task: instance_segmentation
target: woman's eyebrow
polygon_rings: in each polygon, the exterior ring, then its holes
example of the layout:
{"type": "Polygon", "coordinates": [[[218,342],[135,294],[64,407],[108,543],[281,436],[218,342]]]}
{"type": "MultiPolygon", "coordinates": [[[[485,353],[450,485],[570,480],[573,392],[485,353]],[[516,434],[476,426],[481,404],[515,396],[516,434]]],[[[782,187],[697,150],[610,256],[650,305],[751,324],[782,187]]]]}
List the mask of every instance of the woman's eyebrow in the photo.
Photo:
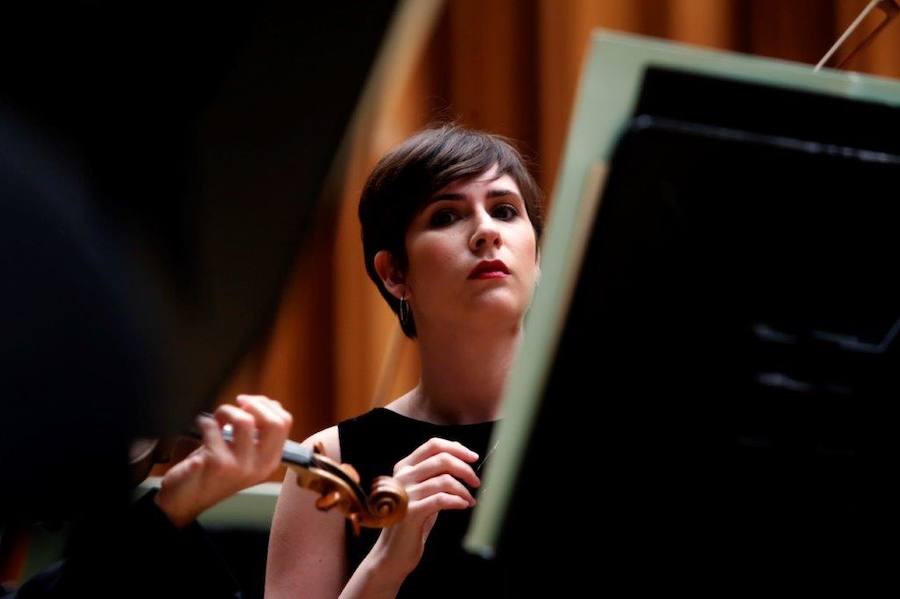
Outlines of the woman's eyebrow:
{"type": "Polygon", "coordinates": [[[501,188],[493,189],[488,191],[487,196],[489,198],[503,197],[506,196],[511,195],[516,197],[520,197],[520,195],[512,190],[501,188]]]}
{"type": "Polygon", "coordinates": [[[431,197],[427,202],[430,203],[447,200],[454,201],[458,201],[465,200],[466,198],[465,194],[457,193],[441,193],[431,197]]]}
{"type": "MultiPolygon", "coordinates": [[[[460,201],[466,199],[466,194],[458,193],[446,192],[448,193],[441,193],[431,197],[427,203],[432,203],[440,201],[460,201]]],[[[503,197],[511,195],[516,197],[520,197],[519,194],[511,190],[503,188],[499,188],[489,190],[486,195],[489,198],[503,197]]]]}

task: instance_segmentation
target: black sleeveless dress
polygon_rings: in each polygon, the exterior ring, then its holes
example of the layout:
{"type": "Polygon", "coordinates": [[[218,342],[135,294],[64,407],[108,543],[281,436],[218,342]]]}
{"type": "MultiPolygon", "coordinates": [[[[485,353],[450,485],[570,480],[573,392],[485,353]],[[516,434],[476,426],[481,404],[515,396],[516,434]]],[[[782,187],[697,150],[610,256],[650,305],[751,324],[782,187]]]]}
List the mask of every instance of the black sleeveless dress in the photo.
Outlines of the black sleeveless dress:
{"type": "MultiPolygon", "coordinates": [[[[377,408],[365,414],[338,424],[342,461],[352,464],[359,472],[363,488],[367,489],[376,476],[392,474],[394,465],[433,436],[459,442],[479,454],[479,461],[472,465],[477,469],[487,453],[494,422],[465,425],[439,425],[412,419],[385,408],[377,408]]],[[[423,556],[417,568],[407,577],[398,594],[398,598],[423,597],[505,597],[507,575],[503,564],[495,560],[486,560],[463,551],[461,545],[472,515],[472,509],[462,510],[447,510],[440,513],[427,540],[423,556]]],[[[363,529],[360,537],[355,537],[348,526],[346,537],[348,572],[353,573],[379,537],[380,530],[363,529]]],[[[477,489],[470,489],[477,499],[477,489]]]]}

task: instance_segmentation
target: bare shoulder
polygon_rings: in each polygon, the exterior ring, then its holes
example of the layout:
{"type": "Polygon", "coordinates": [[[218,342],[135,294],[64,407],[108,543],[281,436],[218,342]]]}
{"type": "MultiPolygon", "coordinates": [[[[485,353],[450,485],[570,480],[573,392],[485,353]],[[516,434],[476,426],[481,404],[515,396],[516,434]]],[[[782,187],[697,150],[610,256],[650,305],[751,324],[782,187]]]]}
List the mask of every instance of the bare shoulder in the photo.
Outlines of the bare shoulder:
{"type": "MultiPolygon", "coordinates": [[[[332,426],[313,434],[301,442],[303,446],[312,448],[320,443],[324,449],[325,455],[333,461],[340,462],[341,456],[338,427],[332,426]]],[[[284,511],[296,509],[296,502],[305,497],[315,495],[310,491],[298,487],[296,474],[293,469],[289,468],[286,473],[279,500],[276,510],[276,517],[278,510],[284,511]]]]}
{"type": "MultiPolygon", "coordinates": [[[[312,597],[334,597],[339,594],[344,582],[346,567],[344,557],[344,516],[338,509],[322,513],[315,505],[318,495],[312,491],[297,485],[297,477],[293,469],[288,469],[277,502],[270,533],[266,573],[266,598],[307,596],[312,597]]],[[[311,435],[301,443],[305,446],[311,447],[318,443],[322,444],[327,455],[334,460],[340,460],[340,446],[337,426],[333,426],[311,435]]]]}
{"type": "Polygon", "coordinates": [[[335,461],[340,462],[341,458],[339,431],[337,426],[331,426],[312,435],[302,442],[303,446],[312,447],[320,442],[324,448],[327,457],[335,461]]]}

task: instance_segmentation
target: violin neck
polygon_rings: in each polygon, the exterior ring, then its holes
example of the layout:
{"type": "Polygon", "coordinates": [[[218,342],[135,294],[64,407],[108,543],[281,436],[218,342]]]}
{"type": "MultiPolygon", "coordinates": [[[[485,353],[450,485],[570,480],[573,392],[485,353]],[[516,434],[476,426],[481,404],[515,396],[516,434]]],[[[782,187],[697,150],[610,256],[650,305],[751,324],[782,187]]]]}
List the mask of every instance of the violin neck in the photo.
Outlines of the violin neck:
{"type": "Polygon", "coordinates": [[[282,462],[306,468],[308,468],[314,465],[313,450],[295,441],[287,440],[284,445],[282,452],[282,462]]]}

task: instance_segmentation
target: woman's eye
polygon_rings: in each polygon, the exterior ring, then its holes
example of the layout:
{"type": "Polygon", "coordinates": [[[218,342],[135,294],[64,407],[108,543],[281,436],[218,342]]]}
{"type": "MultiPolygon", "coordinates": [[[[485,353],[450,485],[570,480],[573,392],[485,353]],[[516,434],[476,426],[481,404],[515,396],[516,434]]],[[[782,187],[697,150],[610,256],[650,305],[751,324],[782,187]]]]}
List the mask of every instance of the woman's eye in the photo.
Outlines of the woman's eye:
{"type": "Polygon", "coordinates": [[[448,226],[457,221],[459,217],[454,212],[447,210],[441,210],[434,213],[429,220],[429,226],[437,228],[448,226]]]}
{"type": "Polygon", "coordinates": [[[495,207],[492,212],[493,216],[501,220],[511,220],[517,216],[518,212],[516,208],[511,205],[507,204],[502,204],[495,207]]]}

